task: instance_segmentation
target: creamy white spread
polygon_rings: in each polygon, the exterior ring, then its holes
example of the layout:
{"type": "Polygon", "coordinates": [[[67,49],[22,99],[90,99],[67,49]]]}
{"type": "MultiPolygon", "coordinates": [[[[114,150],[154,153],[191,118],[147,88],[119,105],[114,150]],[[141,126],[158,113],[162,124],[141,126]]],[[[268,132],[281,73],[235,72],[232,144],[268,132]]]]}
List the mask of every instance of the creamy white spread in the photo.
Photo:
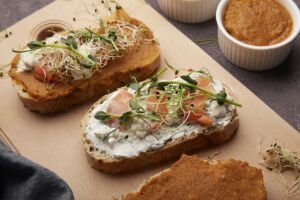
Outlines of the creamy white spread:
{"type": "MultiPolygon", "coordinates": [[[[98,111],[102,111],[106,112],[109,104],[114,97],[118,94],[119,90],[118,91],[111,93],[107,99],[102,103],[95,106],[89,116],[85,129],[86,137],[91,140],[94,147],[112,157],[120,158],[121,157],[133,157],[137,156],[141,153],[161,148],[168,142],[188,137],[194,134],[205,134],[209,128],[198,124],[188,124],[186,123],[178,127],[163,126],[156,132],[149,134],[145,129],[146,124],[141,121],[135,120],[129,130],[124,131],[116,130],[105,140],[101,139],[106,134],[114,130],[115,129],[108,126],[94,117],[98,111]]],[[[216,101],[208,100],[205,105],[207,115],[214,119],[215,123],[213,128],[218,128],[218,126],[224,126],[230,122],[234,114],[235,107],[231,105],[219,105],[216,101]]],[[[222,83],[220,81],[214,80],[212,86],[216,92],[220,92],[224,90],[222,83]]],[[[191,77],[195,78],[200,75],[192,74],[191,77]]],[[[129,93],[134,93],[134,90],[128,89],[129,93]]],[[[185,81],[179,78],[177,81],[185,81]]]]}
{"type": "MultiPolygon", "coordinates": [[[[17,72],[23,72],[30,71],[34,68],[33,67],[40,64],[40,60],[42,56],[40,53],[40,50],[35,50],[37,51],[31,51],[20,54],[20,59],[17,65],[17,72]]],[[[54,34],[53,36],[47,38],[45,41],[47,44],[54,43],[60,40],[63,36],[58,34],[54,34]]],[[[29,50],[29,48],[24,49],[27,50],[29,50]]]]}
{"type": "Polygon", "coordinates": [[[19,63],[17,65],[17,72],[21,72],[30,71],[32,70],[32,66],[39,64],[39,60],[41,56],[38,53],[38,51],[29,51],[31,52],[26,52],[21,54],[20,57],[19,63]]]}
{"type": "MultiPolygon", "coordinates": [[[[42,58],[41,52],[40,50],[36,50],[34,51],[25,52],[21,54],[20,55],[20,59],[17,65],[17,70],[18,72],[22,72],[31,71],[36,65],[40,65],[41,63],[40,59],[42,58]]],[[[85,69],[81,69],[80,72],[75,70],[70,70],[70,72],[75,80],[87,78],[90,78],[92,75],[89,70],[85,69]]],[[[82,53],[82,54],[88,56],[86,55],[94,54],[96,50],[95,49],[90,42],[88,43],[84,43],[78,47],[78,52],[82,53]]],[[[61,38],[66,38],[67,36],[57,33],[50,37],[49,37],[45,40],[46,44],[51,44],[60,42],[61,38]]],[[[29,51],[29,48],[24,49],[29,51]]]]}

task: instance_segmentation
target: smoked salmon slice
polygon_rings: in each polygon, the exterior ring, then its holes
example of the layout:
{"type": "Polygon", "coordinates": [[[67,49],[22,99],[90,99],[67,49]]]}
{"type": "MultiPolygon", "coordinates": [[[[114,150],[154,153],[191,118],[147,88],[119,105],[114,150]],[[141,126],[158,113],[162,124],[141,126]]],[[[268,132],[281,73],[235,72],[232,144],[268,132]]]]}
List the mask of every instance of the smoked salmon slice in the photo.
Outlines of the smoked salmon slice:
{"type": "Polygon", "coordinates": [[[122,88],[117,91],[118,93],[111,101],[108,106],[107,108],[107,112],[114,115],[120,115],[126,112],[130,111],[129,102],[132,99],[133,95],[125,89],[123,88],[122,88]]]}
{"type": "Polygon", "coordinates": [[[34,66],[33,70],[34,74],[34,77],[39,80],[41,81],[54,82],[59,82],[60,80],[60,79],[57,75],[53,74],[51,74],[49,67],[45,66],[41,67],[43,66],[36,65],[38,66],[34,66]]]}
{"type": "MultiPolygon", "coordinates": [[[[213,124],[213,119],[205,115],[203,108],[204,108],[204,104],[207,99],[207,96],[201,94],[196,92],[197,93],[190,94],[191,98],[185,101],[184,104],[184,109],[188,112],[190,112],[189,115],[188,121],[191,122],[199,122],[203,125],[204,125],[208,126],[213,124]]],[[[196,79],[197,83],[198,86],[205,89],[211,89],[210,87],[211,79],[208,77],[200,77],[196,79]]]]}
{"type": "Polygon", "coordinates": [[[149,96],[146,101],[147,107],[147,111],[152,112],[156,112],[157,115],[161,117],[167,114],[168,114],[168,109],[167,105],[168,105],[167,97],[165,96],[162,97],[158,95],[154,94],[153,94],[149,96]]]}
{"type": "MultiPolygon", "coordinates": [[[[130,111],[129,101],[132,99],[133,95],[125,89],[123,88],[122,88],[117,91],[119,93],[113,98],[112,98],[107,108],[107,112],[113,115],[115,115],[119,116],[126,112],[130,111]]],[[[109,126],[114,127],[116,127],[115,128],[120,126],[119,121],[117,118],[113,118],[115,119],[111,119],[107,122],[109,126]]]]}

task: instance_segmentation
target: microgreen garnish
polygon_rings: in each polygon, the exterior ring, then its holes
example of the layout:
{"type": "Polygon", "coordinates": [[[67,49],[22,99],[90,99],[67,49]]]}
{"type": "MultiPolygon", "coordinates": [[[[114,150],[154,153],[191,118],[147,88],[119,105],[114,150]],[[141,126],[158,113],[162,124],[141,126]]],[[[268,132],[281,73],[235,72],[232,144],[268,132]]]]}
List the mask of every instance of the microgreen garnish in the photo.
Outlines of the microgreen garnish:
{"type": "Polygon", "coordinates": [[[160,121],[156,115],[156,113],[154,112],[149,112],[143,111],[145,112],[139,112],[129,111],[124,113],[119,117],[119,121],[121,125],[123,125],[127,123],[132,121],[134,118],[143,120],[145,122],[148,124],[150,123],[146,120],[153,121],[160,121]]]}
{"type": "Polygon", "coordinates": [[[226,104],[231,104],[236,106],[241,107],[241,104],[227,98],[226,99],[227,95],[225,92],[218,93],[214,93],[204,89],[198,86],[187,82],[173,81],[160,81],[149,86],[148,91],[155,87],[162,90],[164,88],[168,85],[175,84],[175,85],[179,85],[186,88],[192,90],[190,91],[196,90],[211,98],[213,99],[211,100],[218,100],[216,101],[220,104],[228,103],[226,104]]]}
{"type": "MultiPolygon", "coordinates": [[[[128,110],[122,114],[116,115],[112,113],[100,112],[96,113],[95,118],[105,122],[107,119],[114,120],[118,120],[118,122],[122,131],[124,127],[130,129],[131,125],[137,120],[143,121],[150,128],[145,128],[147,132],[149,131],[153,133],[162,126],[166,126],[179,127],[187,123],[195,123],[195,121],[206,126],[215,126],[212,118],[208,115],[206,115],[203,107],[205,102],[216,101],[221,105],[225,104],[229,104],[237,106],[242,106],[233,100],[229,99],[225,89],[223,91],[216,93],[198,86],[198,79],[196,80],[192,78],[196,74],[183,75],[179,77],[183,80],[177,79],[170,81],[158,81],[160,75],[168,69],[164,68],[150,78],[142,82],[138,82],[134,76],[131,76],[132,83],[128,87],[134,90],[134,92],[125,89],[121,92],[127,92],[132,95],[130,100],[126,101],[128,106],[128,110]]],[[[207,72],[199,71],[197,72],[192,72],[202,74],[198,77],[199,81],[208,79],[207,86],[214,81],[207,72]]],[[[119,103],[124,103],[122,100],[118,99],[119,103]]],[[[152,135],[156,138],[155,134],[152,135]]]]}
{"type": "Polygon", "coordinates": [[[182,79],[189,83],[193,85],[197,85],[197,81],[196,81],[193,79],[188,75],[183,75],[179,77],[181,77],[181,79],[182,79]]]}
{"type": "Polygon", "coordinates": [[[150,78],[138,84],[140,85],[138,89],[137,87],[137,95],[139,96],[142,89],[146,87],[144,86],[146,86],[152,83],[153,85],[153,83],[157,83],[158,79],[158,77],[164,73],[167,69],[168,68],[164,68],[160,70],[154,75],[150,78]]]}
{"type": "Polygon", "coordinates": [[[118,37],[115,31],[111,31],[110,29],[106,35],[102,34],[99,34],[91,30],[86,28],[86,29],[91,35],[92,38],[93,36],[100,39],[102,42],[107,43],[112,45],[116,51],[119,51],[119,49],[115,43],[115,41],[116,41],[118,37]]]}
{"type": "Polygon", "coordinates": [[[143,33],[143,26],[138,26],[122,20],[110,20],[112,21],[103,22],[101,28],[95,29],[87,28],[76,31],[70,31],[64,34],[57,33],[58,38],[55,42],[41,41],[33,41],[27,44],[27,48],[23,50],[12,50],[16,53],[24,53],[28,52],[37,57],[40,63],[49,68],[49,72],[60,78],[60,80],[76,80],[89,78],[97,71],[108,65],[109,61],[122,57],[127,52],[134,46],[154,40],[143,33]]]}
{"type": "Polygon", "coordinates": [[[88,58],[94,61],[95,62],[97,62],[97,58],[94,56],[90,54],[89,56],[88,54],[88,58]]]}
{"type": "Polygon", "coordinates": [[[74,37],[73,36],[69,36],[66,38],[61,38],[61,42],[65,44],[65,45],[71,47],[69,48],[78,49],[78,47],[74,37]]]}
{"type": "Polygon", "coordinates": [[[108,33],[108,37],[110,41],[115,41],[117,38],[116,32],[114,31],[109,31],[108,33]]]}
{"type": "Polygon", "coordinates": [[[130,100],[129,103],[130,108],[138,113],[142,112],[146,112],[145,111],[142,106],[140,106],[137,99],[135,98],[134,98],[130,100]]]}
{"type": "Polygon", "coordinates": [[[137,80],[135,76],[131,75],[130,74],[131,83],[127,86],[130,88],[134,90],[138,90],[141,86],[141,85],[137,80]]]}
{"type": "MultiPolygon", "coordinates": [[[[136,113],[138,112],[132,111],[128,111],[119,116],[113,115],[103,112],[98,112],[94,117],[101,121],[104,121],[108,119],[118,119],[120,126],[120,127],[114,129],[106,133],[95,133],[96,136],[102,140],[105,141],[109,138],[109,136],[119,129],[122,125],[130,124],[134,119],[139,119],[141,120],[150,126],[151,126],[150,122],[156,121],[160,121],[159,120],[157,117],[155,112],[145,112],[147,111],[136,113]]],[[[126,139],[129,137],[128,136],[124,138],[126,139]]]]}
{"type": "Polygon", "coordinates": [[[212,99],[217,101],[219,105],[223,105],[225,102],[227,95],[228,94],[224,91],[217,93],[212,99]]]}
{"type": "MultiPolygon", "coordinates": [[[[44,46],[46,44],[43,42],[37,41],[33,41],[27,44],[27,45],[30,50],[27,51],[34,50],[38,49],[44,46]]],[[[13,51],[16,52],[20,52],[18,51],[13,51]]]]}
{"type": "Polygon", "coordinates": [[[110,115],[103,111],[99,111],[95,114],[95,118],[99,120],[104,121],[110,118],[110,115]]]}
{"type": "MultiPolygon", "coordinates": [[[[35,41],[33,41],[27,44],[27,47],[30,49],[24,50],[13,50],[13,52],[17,53],[21,53],[33,51],[44,48],[46,48],[61,49],[69,51],[83,67],[92,66],[96,65],[96,62],[91,59],[87,56],[81,53],[76,49],[75,50],[73,42],[74,43],[71,38],[67,39],[61,38],[63,39],[61,39],[64,44],[65,45],[61,45],[53,43],[46,44],[45,42],[35,41]]],[[[77,48],[77,44],[75,47],[77,48]]]]}
{"type": "Polygon", "coordinates": [[[130,88],[134,90],[137,90],[142,86],[138,83],[132,83],[129,85],[129,89],[130,88]]]}
{"type": "Polygon", "coordinates": [[[123,113],[119,118],[119,122],[121,125],[125,125],[123,124],[127,123],[133,119],[133,112],[131,111],[130,111],[123,113]]]}
{"type": "Polygon", "coordinates": [[[261,143],[259,147],[259,152],[263,158],[263,162],[259,164],[261,164],[271,171],[274,171],[281,174],[285,171],[288,170],[292,170],[292,172],[294,172],[296,178],[294,182],[289,185],[286,185],[287,191],[287,195],[290,195],[294,193],[299,189],[300,185],[300,156],[299,152],[293,152],[286,148],[276,142],[275,142],[270,145],[270,147],[265,149],[263,153],[261,150],[261,143]]]}
{"type": "Polygon", "coordinates": [[[116,130],[117,132],[118,128],[114,128],[114,129],[104,134],[102,133],[95,133],[96,136],[100,139],[104,141],[108,141],[107,140],[111,134],[113,134],[116,130]]]}
{"type": "Polygon", "coordinates": [[[143,111],[141,110],[133,110],[124,113],[121,115],[116,115],[104,112],[105,111],[100,111],[96,113],[94,117],[99,120],[102,121],[104,121],[110,119],[118,119],[120,124],[123,125],[127,123],[132,121],[135,118],[143,120],[145,122],[150,123],[145,120],[154,121],[159,121],[159,119],[157,117],[155,112],[148,112],[144,110],[143,111]]]}

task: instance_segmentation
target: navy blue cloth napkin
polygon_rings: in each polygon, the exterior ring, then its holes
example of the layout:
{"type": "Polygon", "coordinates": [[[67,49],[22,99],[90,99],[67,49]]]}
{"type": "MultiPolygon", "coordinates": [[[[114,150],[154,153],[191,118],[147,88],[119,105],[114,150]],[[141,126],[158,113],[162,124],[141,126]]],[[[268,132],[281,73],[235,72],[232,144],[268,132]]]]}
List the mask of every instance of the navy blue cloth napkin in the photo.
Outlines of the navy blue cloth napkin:
{"type": "Polygon", "coordinates": [[[71,190],[67,184],[62,179],[52,172],[46,169],[39,165],[34,163],[23,157],[9,150],[0,142],[0,200],[74,200],[73,194],[71,190]]]}

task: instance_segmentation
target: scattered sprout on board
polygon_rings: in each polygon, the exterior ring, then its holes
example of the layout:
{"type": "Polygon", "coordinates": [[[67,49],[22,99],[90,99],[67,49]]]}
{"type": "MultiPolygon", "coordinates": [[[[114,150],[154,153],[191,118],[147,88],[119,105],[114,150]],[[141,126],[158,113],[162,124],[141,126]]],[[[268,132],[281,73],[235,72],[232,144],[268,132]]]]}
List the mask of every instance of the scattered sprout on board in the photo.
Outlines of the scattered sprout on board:
{"type": "Polygon", "coordinates": [[[211,44],[212,43],[216,43],[218,40],[215,38],[207,38],[205,39],[198,39],[194,40],[195,43],[201,46],[202,45],[211,44]]]}
{"type": "Polygon", "coordinates": [[[277,173],[281,174],[288,170],[292,171],[294,173],[295,177],[295,178],[294,182],[289,185],[286,186],[287,190],[287,195],[291,195],[298,191],[300,187],[300,156],[299,152],[293,152],[276,142],[273,142],[270,146],[262,151],[261,148],[261,143],[260,146],[260,155],[262,156],[263,162],[259,163],[261,164],[267,168],[268,170],[277,172],[277,173]]]}
{"type": "Polygon", "coordinates": [[[8,38],[12,36],[12,32],[5,29],[6,30],[0,30],[0,41],[1,41],[8,38]]]}

